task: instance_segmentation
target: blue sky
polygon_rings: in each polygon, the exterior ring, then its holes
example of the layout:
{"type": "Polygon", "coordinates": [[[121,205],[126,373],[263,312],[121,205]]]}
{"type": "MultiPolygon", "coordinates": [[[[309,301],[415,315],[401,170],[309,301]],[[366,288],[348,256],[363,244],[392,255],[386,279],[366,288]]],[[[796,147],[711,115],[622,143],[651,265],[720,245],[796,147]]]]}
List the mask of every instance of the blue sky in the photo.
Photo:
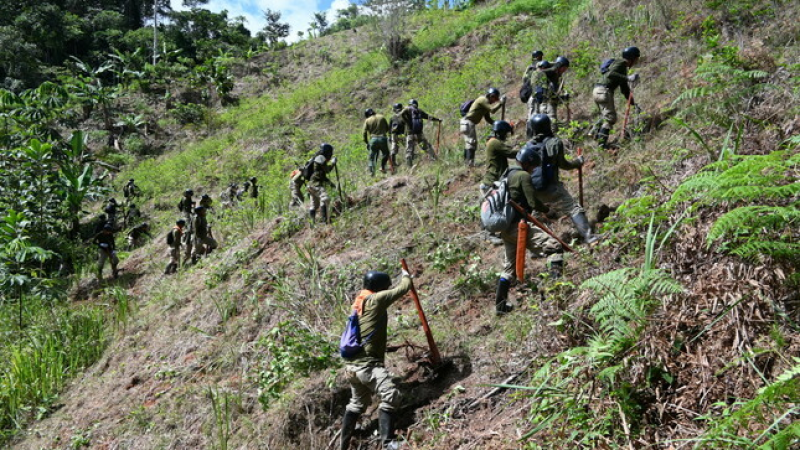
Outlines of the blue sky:
{"type": "MultiPolygon", "coordinates": [[[[306,32],[315,12],[326,11],[329,22],[333,21],[336,10],[345,8],[350,4],[349,0],[210,0],[203,8],[216,12],[227,10],[229,19],[242,15],[246,20],[245,25],[254,35],[264,26],[264,22],[262,11],[268,8],[274,10],[282,11],[282,21],[289,23],[291,27],[289,41],[297,41],[297,31],[306,32]]],[[[171,0],[171,5],[175,10],[187,9],[182,7],[182,0],[171,0]]]]}

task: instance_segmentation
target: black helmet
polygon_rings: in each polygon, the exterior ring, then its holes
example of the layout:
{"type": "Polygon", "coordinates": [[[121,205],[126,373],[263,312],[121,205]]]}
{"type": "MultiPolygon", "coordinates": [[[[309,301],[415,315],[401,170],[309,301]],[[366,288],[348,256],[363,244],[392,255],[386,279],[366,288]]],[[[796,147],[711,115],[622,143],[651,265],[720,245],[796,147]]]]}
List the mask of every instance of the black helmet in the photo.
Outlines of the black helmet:
{"type": "Polygon", "coordinates": [[[376,114],[372,108],[367,108],[364,113],[364,116],[367,118],[372,116],[376,114]]]}
{"type": "Polygon", "coordinates": [[[115,198],[110,198],[109,201],[110,205],[111,204],[117,205],[117,202],[115,198]]]}
{"type": "Polygon", "coordinates": [[[109,215],[114,214],[114,207],[110,205],[109,205],[105,207],[104,211],[109,215]]]}
{"type": "Polygon", "coordinates": [[[396,112],[398,112],[402,110],[403,109],[403,105],[400,103],[395,103],[393,106],[393,110],[396,112]]]}
{"type": "Polygon", "coordinates": [[[113,226],[109,223],[105,223],[102,229],[102,231],[113,231],[113,226]]]}
{"type": "Polygon", "coordinates": [[[510,133],[514,130],[509,123],[503,120],[498,120],[493,123],[492,131],[496,134],[501,137],[505,137],[506,134],[510,133]]]}
{"type": "Polygon", "coordinates": [[[251,177],[250,179],[251,183],[255,184],[257,182],[257,178],[255,177],[251,177]]]}
{"type": "Polygon", "coordinates": [[[129,178],[129,183],[134,183],[134,179],[132,177],[130,180],[129,178]]]}
{"type": "Polygon", "coordinates": [[[203,194],[201,198],[202,199],[207,199],[211,197],[207,194],[203,194]]]}
{"type": "Polygon", "coordinates": [[[195,213],[198,214],[204,211],[206,209],[202,206],[196,206],[194,210],[195,213]]]}
{"type": "Polygon", "coordinates": [[[539,135],[552,136],[552,125],[551,120],[548,115],[544,114],[536,114],[529,119],[528,124],[528,129],[532,130],[534,135],[539,135]]]}
{"type": "Polygon", "coordinates": [[[627,60],[635,59],[640,57],[640,50],[636,47],[634,46],[633,46],[625,48],[622,52],[622,57],[627,60]]]}
{"type": "Polygon", "coordinates": [[[193,191],[194,190],[188,189],[184,191],[184,196],[192,196],[194,194],[193,191]]]}
{"type": "Polygon", "coordinates": [[[499,97],[500,96],[500,92],[497,88],[493,87],[491,87],[487,90],[486,95],[487,97],[491,96],[495,96],[499,97]]]}
{"type": "Polygon", "coordinates": [[[535,50],[531,53],[532,59],[539,61],[537,60],[541,60],[542,57],[543,59],[543,52],[540,50],[535,50]]]}
{"type": "Polygon", "coordinates": [[[409,101],[409,105],[418,106],[418,101],[416,99],[412,99],[409,101]]]}
{"type": "Polygon", "coordinates": [[[566,57],[562,56],[558,56],[555,61],[555,65],[556,65],[560,67],[567,67],[571,66],[569,61],[566,57]]]}
{"type": "Polygon", "coordinates": [[[552,65],[549,61],[545,60],[542,60],[537,64],[537,68],[543,69],[547,69],[551,67],[552,67],[552,65]]]}
{"type": "Polygon", "coordinates": [[[541,158],[538,152],[534,148],[532,144],[529,141],[517,154],[516,159],[520,164],[527,165],[532,165],[535,167],[541,165],[541,158]]]}
{"type": "Polygon", "coordinates": [[[383,272],[375,271],[368,271],[364,277],[364,288],[371,291],[376,292],[382,291],[388,289],[391,285],[391,279],[389,275],[383,272]]]}
{"type": "Polygon", "coordinates": [[[332,145],[328,143],[324,143],[320,145],[320,147],[319,154],[324,155],[326,159],[330,159],[332,157],[334,149],[332,145]]]}
{"type": "Polygon", "coordinates": [[[176,220],[176,225],[181,225],[181,226],[186,224],[186,220],[183,218],[178,218],[180,219],[176,220]]]}

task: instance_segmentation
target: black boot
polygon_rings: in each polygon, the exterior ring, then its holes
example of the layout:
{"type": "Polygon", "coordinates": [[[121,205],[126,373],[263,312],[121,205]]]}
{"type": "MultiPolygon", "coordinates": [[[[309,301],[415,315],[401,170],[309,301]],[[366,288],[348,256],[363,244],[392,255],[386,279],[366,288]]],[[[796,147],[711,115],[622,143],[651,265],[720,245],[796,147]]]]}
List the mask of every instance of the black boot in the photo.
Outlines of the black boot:
{"type": "Polygon", "coordinates": [[[174,274],[177,269],[177,264],[173,263],[169,263],[165,270],[164,274],[167,275],[174,274]]]}
{"type": "Polygon", "coordinates": [[[563,261],[551,261],[549,264],[549,274],[551,278],[556,279],[561,278],[563,271],[563,261]]]}
{"type": "Polygon", "coordinates": [[[346,410],[343,418],[341,431],[340,450],[348,450],[350,442],[352,436],[358,421],[360,414],[349,411],[346,410]]]}
{"type": "Polygon", "coordinates": [[[310,220],[312,224],[315,223],[316,215],[316,210],[314,209],[309,209],[309,214],[310,220]]]}
{"type": "Polygon", "coordinates": [[[505,314],[511,312],[513,308],[507,304],[508,293],[510,286],[510,281],[500,277],[497,287],[496,296],[496,315],[500,316],[505,314]]]}
{"type": "Polygon", "coordinates": [[[383,449],[389,449],[394,450],[398,448],[397,444],[392,437],[393,431],[391,413],[380,409],[379,414],[379,422],[380,438],[383,449]]]}
{"type": "Polygon", "coordinates": [[[597,134],[597,140],[600,147],[604,149],[608,149],[609,147],[608,141],[611,129],[605,127],[601,127],[597,134]]]}
{"type": "Polygon", "coordinates": [[[579,213],[574,215],[571,218],[580,235],[584,238],[584,241],[588,244],[592,244],[598,241],[600,239],[592,233],[591,228],[584,212],[579,213]]]}
{"type": "Polygon", "coordinates": [[[465,157],[465,162],[468,167],[473,167],[474,165],[474,160],[475,156],[474,151],[473,149],[465,149],[464,153],[465,157]]]}

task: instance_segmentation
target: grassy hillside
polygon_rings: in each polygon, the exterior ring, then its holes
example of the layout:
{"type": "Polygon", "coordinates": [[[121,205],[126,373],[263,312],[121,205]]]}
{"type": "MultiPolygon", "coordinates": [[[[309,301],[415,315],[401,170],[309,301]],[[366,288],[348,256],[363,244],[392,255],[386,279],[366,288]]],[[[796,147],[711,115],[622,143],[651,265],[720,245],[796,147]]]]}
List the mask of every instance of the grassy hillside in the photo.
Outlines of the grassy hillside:
{"type": "MultiPolygon", "coordinates": [[[[788,1],[659,2],[515,0],[462,10],[428,10],[411,18],[413,58],[393,66],[374,43],[374,30],[362,28],[304,42],[253,62],[272,69],[269,75],[239,79],[238,92],[259,93],[220,113],[205,138],[183,143],[179,150],[126,168],[118,179],[136,178],[158,230],[151,243],[124,256],[122,281],[102,287],[87,278],[77,283],[73,294],[80,303],[117,304],[118,324],[101,359],[65,391],[54,411],[45,411],[13,444],[14,448],[329,448],[350,393],[334,348],[364,271],[375,268],[399,275],[399,257],[409,261],[436,339],[448,365],[434,370],[426,358],[426,343],[411,301],[401,300],[390,314],[390,342],[401,347],[387,358],[405,394],[397,426],[409,448],[744,448],[790,448],[800,440],[799,405],[798,195],[800,108],[798,72],[800,8],[788,1]],[[604,241],[592,249],[576,244],[561,280],[547,277],[542,259],[529,260],[529,281],[514,288],[515,313],[499,319],[493,315],[494,282],[502,262],[501,249],[482,241],[477,216],[482,157],[476,170],[462,167],[457,105],[493,85],[510,95],[507,118],[518,121],[526,111],[515,95],[533,47],[570,57],[571,123],[562,128],[570,151],[582,145],[589,160],[584,176],[587,209],[593,212],[604,202],[616,210],[602,226],[604,241]],[[443,120],[439,163],[423,161],[392,176],[369,177],[360,134],[364,107],[388,113],[392,103],[418,99],[422,108],[443,120]],[[211,221],[222,249],[186,271],[164,278],[164,237],[183,189],[214,193],[251,175],[260,178],[261,198],[217,210],[211,221]],[[634,135],[614,155],[598,149],[583,136],[595,113],[590,94],[599,62],[633,42],[643,51],[636,97],[645,114],[633,118],[634,135]],[[288,209],[288,173],[325,141],[335,145],[344,194],[332,225],[308,228],[302,210],[288,209]],[[496,383],[514,384],[497,395],[485,396],[496,383]]],[[[358,438],[365,448],[377,421],[367,413],[358,438]]],[[[572,237],[568,218],[553,218],[550,224],[565,237],[572,237]]],[[[564,174],[570,191],[577,193],[577,176],[564,174]]]]}

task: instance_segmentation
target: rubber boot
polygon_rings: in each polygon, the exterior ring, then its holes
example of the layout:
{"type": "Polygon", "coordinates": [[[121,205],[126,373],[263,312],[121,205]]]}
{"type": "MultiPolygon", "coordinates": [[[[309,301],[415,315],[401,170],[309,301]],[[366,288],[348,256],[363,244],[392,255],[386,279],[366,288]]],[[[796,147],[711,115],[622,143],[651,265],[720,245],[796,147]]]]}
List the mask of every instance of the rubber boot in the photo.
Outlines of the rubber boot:
{"type": "Polygon", "coordinates": [[[604,149],[609,149],[608,141],[611,129],[603,127],[597,132],[597,140],[600,147],[604,149]]]}
{"type": "Polygon", "coordinates": [[[169,263],[165,270],[164,274],[167,275],[169,275],[175,273],[177,270],[177,264],[173,263],[169,263]]]}
{"type": "Polygon", "coordinates": [[[326,205],[322,205],[321,208],[321,214],[323,222],[323,223],[328,224],[330,223],[330,218],[328,212],[328,206],[326,205]]]}
{"type": "Polygon", "coordinates": [[[390,412],[381,410],[379,412],[379,422],[380,438],[383,450],[397,450],[399,447],[392,437],[393,432],[392,423],[392,417],[390,412]]]}
{"type": "Polygon", "coordinates": [[[552,279],[557,279],[561,277],[563,272],[563,261],[551,261],[549,264],[549,274],[552,279]]]}
{"type": "Polygon", "coordinates": [[[584,238],[585,243],[590,244],[597,242],[600,239],[592,233],[591,228],[584,212],[579,213],[574,215],[571,218],[580,235],[584,238]]]}
{"type": "Polygon", "coordinates": [[[470,149],[465,149],[464,153],[465,157],[465,162],[468,167],[474,167],[474,159],[475,157],[474,150],[470,149]]]}
{"type": "Polygon", "coordinates": [[[511,312],[513,308],[507,304],[508,293],[510,286],[510,281],[504,278],[500,278],[497,286],[496,297],[496,315],[500,316],[505,314],[511,312]]]}
{"type": "Polygon", "coordinates": [[[360,414],[349,411],[346,410],[343,418],[341,431],[340,450],[348,450],[351,439],[359,418],[360,414]]]}

